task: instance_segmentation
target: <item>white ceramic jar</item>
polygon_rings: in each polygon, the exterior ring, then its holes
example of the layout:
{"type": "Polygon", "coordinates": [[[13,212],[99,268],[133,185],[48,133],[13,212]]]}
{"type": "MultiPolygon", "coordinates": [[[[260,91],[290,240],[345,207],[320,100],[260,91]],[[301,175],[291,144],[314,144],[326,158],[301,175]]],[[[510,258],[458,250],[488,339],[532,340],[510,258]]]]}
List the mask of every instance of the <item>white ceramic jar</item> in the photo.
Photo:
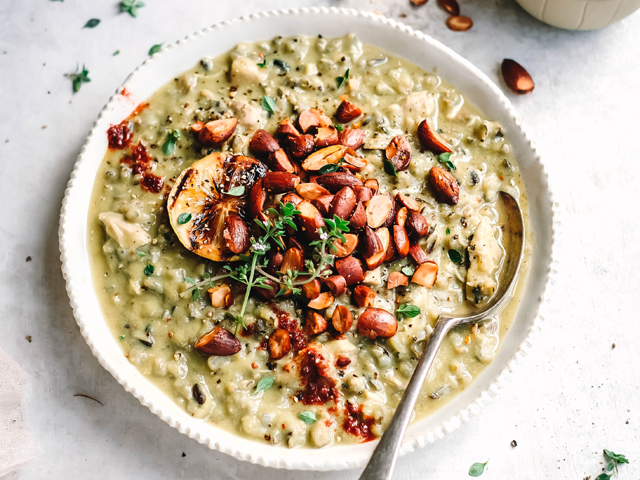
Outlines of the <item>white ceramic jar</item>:
{"type": "Polygon", "coordinates": [[[602,28],[612,24],[628,16],[640,7],[640,0],[516,0],[526,11],[536,18],[550,25],[561,28],[573,30],[589,30],[602,28]]]}

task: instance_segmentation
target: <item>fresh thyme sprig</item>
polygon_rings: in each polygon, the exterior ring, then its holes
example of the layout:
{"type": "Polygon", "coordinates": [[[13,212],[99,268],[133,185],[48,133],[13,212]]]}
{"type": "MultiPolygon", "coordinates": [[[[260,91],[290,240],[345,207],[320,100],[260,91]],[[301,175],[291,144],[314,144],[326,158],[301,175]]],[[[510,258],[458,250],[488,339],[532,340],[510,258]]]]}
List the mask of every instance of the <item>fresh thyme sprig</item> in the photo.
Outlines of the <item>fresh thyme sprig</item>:
{"type": "Polygon", "coordinates": [[[82,71],[77,66],[76,73],[68,74],[64,75],[72,80],[73,92],[76,93],[79,91],[83,83],[87,83],[92,82],[88,76],[89,72],[83,64],[82,71]]]}
{"type": "Polygon", "coordinates": [[[261,273],[268,262],[266,255],[272,248],[272,242],[281,248],[285,248],[281,238],[287,226],[297,231],[297,227],[293,220],[294,215],[300,214],[293,204],[280,202],[281,213],[272,207],[266,211],[274,216],[273,220],[268,219],[263,221],[256,219],[255,223],[260,227],[264,234],[256,240],[252,239],[249,255],[241,255],[242,264],[234,268],[228,265],[224,267],[230,274],[231,278],[247,286],[245,295],[240,314],[233,317],[236,322],[236,332],[239,326],[245,328],[244,315],[252,288],[258,288],[273,289],[267,282],[268,276],[256,276],[256,272],[261,273]]]}
{"type": "Polygon", "coordinates": [[[618,473],[618,465],[624,463],[628,464],[629,462],[625,455],[615,453],[609,450],[604,449],[604,455],[607,462],[604,473],[602,473],[596,477],[596,480],[610,480],[614,475],[618,473]]]}
{"type": "Polygon", "coordinates": [[[194,289],[198,289],[208,287],[214,287],[216,281],[231,277],[231,274],[227,273],[212,277],[205,273],[204,279],[200,281],[196,282],[189,278],[184,279],[189,283],[193,284],[185,290],[181,294],[180,292],[180,297],[185,297],[189,295],[194,289]]]}
{"type": "Polygon", "coordinates": [[[284,204],[280,201],[279,210],[272,208],[267,210],[271,217],[264,220],[254,220],[264,234],[257,239],[251,238],[251,246],[247,255],[240,255],[240,263],[234,266],[227,265],[223,267],[226,273],[197,282],[187,279],[194,284],[180,294],[183,298],[192,291],[192,295],[201,288],[208,286],[214,286],[214,282],[226,278],[230,278],[247,286],[241,310],[238,315],[227,313],[236,323],[236,333],[239,327],[245,328],[244,316],[252,288],[273,289],[269,281],[277,283],[280,288],[276,295],[281,296],[290,291],[294,294],[301,293],[300,286],[326,274],[325,267],[333,264],[336,248],[333,243],[337,238],[346,243],[344,233],[349,232],[349,222],[336,216],[332,219],[324,219],[326,226],[320,229],[320,238],[308,244],[315,250],[313,257],[305,262],[306,271],[288,271],[280,276],[275,276],[265,271],[268,264],[267,253],[275,246],[283,250],[286,248],[282,240],[288,226],[297,232],[297,226],[294,221],[294,216],[302,213],[291,203],[284,204]]]}
{"type": "Polygon", "coordinates": [[[284,285],[284,290],[293,290],[296,286],[300,286],[310,282],[323,275],[324,275],[326,265],[333,265],[336,248],[333,242],[338,239],[345,244],[346,238],[343,233],[349,233],[349,221],[341,219],[334,215],[334,219],[324,219],[326,226],[320,229],[320,239],[310,243],[309,247],[315,247],[316,252],[313,257],[317,262],[316,266],[312,260],[307,260],[305,264],[307,271],[302,280],[294,280],[301,274],[306,272],[289,272],[282,278],[276,278],[260,268],[258,268],[259,273],[271,280],[284,285]]]}

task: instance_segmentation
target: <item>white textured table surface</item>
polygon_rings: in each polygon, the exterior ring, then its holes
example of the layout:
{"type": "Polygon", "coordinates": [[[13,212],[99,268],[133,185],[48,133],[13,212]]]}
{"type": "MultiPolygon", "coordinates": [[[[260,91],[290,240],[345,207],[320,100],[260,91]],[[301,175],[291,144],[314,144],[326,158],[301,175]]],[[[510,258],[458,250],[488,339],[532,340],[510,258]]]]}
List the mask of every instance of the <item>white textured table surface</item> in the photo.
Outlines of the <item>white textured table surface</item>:
{"type": "Polygon", "coordinates": [[[27,403],[28,424],[39,441],[39,457],[19,472],[18,479],[182,479],[217,478],[355,479],[357,471],[326,474],[276,471],[236,461],[203,446],[167,426],[129,394],[98,364],[78,331],[67,300],[60,271],[57,235],[59,209],[66,183],[83,141],[100,109],[124,78],[145,59],[152,44],[174,41],[210,24],[261,10],[310,5],[346,6],[397,17],[405,12],[404,21],[446,43],[500,83],[497,73],[502,58],[514,58],[527,67],[537,83],[533,95],[512,99],[533,134],[548,169],[562,216],[557,249],[560,265],[556,284],[548,294],[553,306],[539,342],[508,387],[479,415],[440,442],[402,458],[395,479],[437,478],[464,479],[472,462],[490,460],[484,479],[593,479],[601,472],[603,447],[628,455],[632,463],[621,468],[618,479],[640,479],[640,350],[638,346],[640,282],[639,215],[628,207],[640,190],[638,139],[640,135],[640,13],[603,31],[575,33],[550,28],[531,18],[511,0],[460,0],[463,12],[473,18],[476,26],[467,33],[453,33],[444,26],[445,15],[432,0],[423,8],[412,8],[407,0],[326,0],[313,2],[192,0],[188,1],[149,0],[136,19],[118,13],[116,0],[66,1],[2,0],[0,7],[0,316],[0,345],[33,376],[27,403]],[[93,80],[73,96],[70,81],[62,75],[85,63],[93,80]],[[81,28],[90,17],[103,21],[93,30],[81,28]],[[105,406],[72,395],[82,392],[100,399],[105,406]]]}

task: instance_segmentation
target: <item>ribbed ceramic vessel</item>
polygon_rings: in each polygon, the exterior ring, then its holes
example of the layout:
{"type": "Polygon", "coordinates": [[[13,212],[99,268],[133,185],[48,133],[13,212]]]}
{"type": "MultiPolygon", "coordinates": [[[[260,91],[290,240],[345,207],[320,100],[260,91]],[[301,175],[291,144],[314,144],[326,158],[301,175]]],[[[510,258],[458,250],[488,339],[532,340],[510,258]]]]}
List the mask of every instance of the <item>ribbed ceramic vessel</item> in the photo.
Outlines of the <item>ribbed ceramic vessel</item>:
{"type": "Polygon", "coordinates": [[[516,0],[527,12],[536,18],[552,26],[572,30],[590,30],[603,28],[619,21],[636,11],[640,6],[640,0],[516,0]]]}
{"type": "Polygon", "coordinates": [[[303,8],[256,14],[212,26],[164,48],[147,60],[129,76],[103,109],[83,147],[70,179],[62,207],[59,232],[62,269],[71,305],[81,332],[97,359],[123,386],[170,426],[212,448],[246,461],[277,468],[312,470],[337,470],[363,466],[375,447],[375,442],[324,449],[289,449],[249,440],[192,417],[156,387],[125,358],[120,346],[104,320],[93,286],[87,244],[87,219],[91,193],[97,171],[107,148],[106,130],[129,115],[135,107],[167,82],[189,69],[205,56],[215,56],[229,50],[239,42],[251,42],[298,34],[332,37],[355,33],[362,41],[409,60],[430,72],[434,69],[463,93],[491,119],[500,121],[506,130],[522,172],[530,204],[529,226],[534,236],[530,270],[519,310],[494,362],[465,390],[432,415],[409,426],[401,453],[405,454],[435,441],[459,427],[497,394],[528,352],[539,333],[545,309],[544,293],[553,267],[552,253],[554,209],[545,171],[533,144],[523,127],[521,119],[501,90],[473,65],[430,37],[396,21],[374,14],[334,8],[303,8]]]}

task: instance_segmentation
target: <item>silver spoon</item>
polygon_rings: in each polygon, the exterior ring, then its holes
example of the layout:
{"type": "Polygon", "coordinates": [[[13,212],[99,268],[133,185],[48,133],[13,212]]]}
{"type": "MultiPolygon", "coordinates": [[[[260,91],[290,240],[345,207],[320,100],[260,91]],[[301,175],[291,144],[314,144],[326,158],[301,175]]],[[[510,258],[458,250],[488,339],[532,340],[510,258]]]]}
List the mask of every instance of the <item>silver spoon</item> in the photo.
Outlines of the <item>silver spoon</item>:
{"type": "Polygon", "coordinates": [[[513,294],[513,289],[524,251],[524,219],[517,201],[507,192],[499,192],[505,205],[506,219],[503,237],[503,246],[505,250],[505,259],[503,265],[503,276],[497,291],[490,300],[476,312],[457,316],[440,316],[431,335],[401,400],[389,425],[384,433],[369,462],[361,475],[359,480],[390,480],[393,472],[399,450],[415,404],[427,374],[445,337],[452,328],[460,325],[478,323],[499,313],[513,294]]]}

